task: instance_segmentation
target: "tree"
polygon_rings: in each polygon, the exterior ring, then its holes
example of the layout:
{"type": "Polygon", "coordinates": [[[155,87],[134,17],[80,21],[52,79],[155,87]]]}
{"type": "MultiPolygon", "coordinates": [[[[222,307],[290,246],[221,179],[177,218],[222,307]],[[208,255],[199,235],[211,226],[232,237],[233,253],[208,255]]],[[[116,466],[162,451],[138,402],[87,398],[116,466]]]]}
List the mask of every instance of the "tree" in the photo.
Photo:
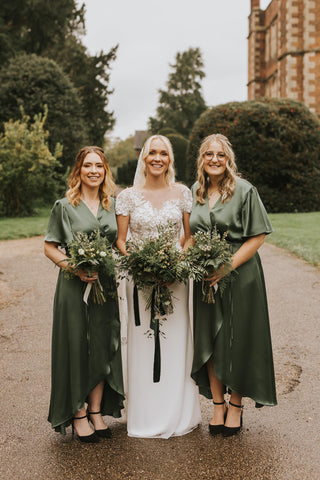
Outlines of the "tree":
{"type": "Polygon", "coordinates": [[[320,210],[320,194],[319,190],[320,176],[320,124],[318,119],[302,102],[286,99],[262,99],[258,101],[233,102],[211,108],[198,119],[191,133],[187,158],[189,184],[195,180],[196,160],[201,141],[208,135],[215,133],[221,133],[227,136],[231,142],[236,155],[238,167],[243,176],[257,187],[264,203],[271,212],[292,212],[315,211],[320,210]]]}
{"type": "Polygon", "coordinates": [[[89,55],[86,49],[78,38],[70,34],[58,48],[52,47],[45,52],[48,57],[54,59],[62,68],[69,77],[76,89],[81,100],[83,115],[86,120],[86,125],[89,144],[103,146],[105,133],[113,128],[115,121],[113,113],[107,110],[109,98],[113,91],[109,86],[110,74],[110,64],[115,60],[118,46],[113,47],[107,54],[102,51],[98,54],[93,56],[89,55]]]}
{"type": "Polygon", "coordinates": [[[82,104],[83,115],[86,120],[86,125],[88,136],[88,143],[102,145],[105,132],[112,129],[115,121],[113,113],[107,110],[109,98],[113,91],[109,86],[110,65],[116,58],[117,45],[107,53],[102,52],[92,57],[81,42],[81,36],[85,31],[85,8],[84,4],[78,7],[76,0],[58,0],[51,2],[44,0],[11,0],[2,4],[0,11],[0,65],[4,65],[13,57],[23,52],[31,53],[50,58],[59,64],[72,81],[77,91],[82,104]]]}
{"type": "Polygon", "coordinates": [[[136,152],[134,148],[134,136],[130,136],[126,139],[122,141],[119,137],[113,141],[106,143],[105,149],[109,165],[112,167],[120,167],[131,159],[132,159],[136,156],[136,152]]]}
{"type": "Polygon", "coordinates": [[[0,69],[0,122],[6,122],[10,119],[17,120],[20,116],[20,107],[23,106],[25,113],[31,117],[43,110],[46,104],[48,107],[47,126],[50,132],[49,146],[52,150],[57,143],[63,144],[63,154],[62,161],[65,167],[73,162],[76,153],[80,147],[87,143],[88,135],[84,118],[81,102],[77,93],[68,77],[54,61],[32,54],[21,54],[10,61],[8,65],[0,69]]]}
{"type": "Polygon", "coordinates": [[[58,159],[61,155],[62,147],[57,145],[53,154],[50,151],[48,144],[49,133],[44,130],[44,126],[47,116],[46,109],[44,115],[39,114],[34,117],[34,122],[30,124],[30,118],[23,113],[22,119],[5,123],[4,133],[0,135],[0,214],[7,216],[18,216],[32,214],[37,201],[51,201],[55,196],[57,183],[55,171],[58,165],[58,159]]]}
{"type": "Polygon", "coordinates": [[[190,48],[186,51],[181,53],[177,53],[176,58],[176,64],[170,65],[173,70],[169,75],[169,79],[167,83],[167,90],[160,90],[159,104],[155,118],[149,118],[149,124],[150,129],[154,135],[165,128],[170,128],[185,137],[188,137],[193,125],[196,120],[206,108],[206,107],[201,91],[201,81],[205,76],[203,69],[204,66],[201,53],[199,48],[190,48]]]}
{"type": "Polygon", "coordinates": [[[61,44],[66,36],[71,33],[81,33],[84,29],[84,4],[78,8],[76,0],[55,0],[53,3],[46,0],[10,0],[10,2],[2,2],[0,12],[0,48],[0,65],[6,62],[14,55],[23,52],[41,55],[49,46],[61,44]]]}

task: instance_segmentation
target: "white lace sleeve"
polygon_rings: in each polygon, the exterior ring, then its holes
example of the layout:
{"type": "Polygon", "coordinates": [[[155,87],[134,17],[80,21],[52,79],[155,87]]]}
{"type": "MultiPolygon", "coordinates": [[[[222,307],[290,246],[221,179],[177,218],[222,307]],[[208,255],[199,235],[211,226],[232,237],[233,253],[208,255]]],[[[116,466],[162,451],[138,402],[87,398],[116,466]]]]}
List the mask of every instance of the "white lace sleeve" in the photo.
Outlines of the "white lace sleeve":
{"type": "Polygon", "coordinates": [[[190,213],[192,208],[192,196],[191,192],[189,188],[183,185],[181,185],[182,189],[182,198],[181,202],[182,212],[185,212],[190,213]]]}
{"type": "Polygon", "coordinates": [[[130,214],[131,209],[131,205],[130,188],[127,188],[121,192],[117,195],[115,209],[116,215],[122,215],[126,216],[130,214]]]}

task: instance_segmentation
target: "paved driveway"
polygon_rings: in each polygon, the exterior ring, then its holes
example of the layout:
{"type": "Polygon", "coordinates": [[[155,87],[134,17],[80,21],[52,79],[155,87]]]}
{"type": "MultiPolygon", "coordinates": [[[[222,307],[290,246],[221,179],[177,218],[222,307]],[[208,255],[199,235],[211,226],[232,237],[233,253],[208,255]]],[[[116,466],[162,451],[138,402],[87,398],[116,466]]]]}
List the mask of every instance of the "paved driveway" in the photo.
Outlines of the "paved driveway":
{"type": "Polygon", "coordinates": [[[0,430],[0,478],[4,480],[77,480],[101,479],[116,480],[185,480],[190,479],[249,480],[318,480],[320,476],[320,384],[319,377],[320,355],[319,343],[320,297],[320,271],[274,246],[264,245],[261,250],[269,300],[279,406],[255,410],[252,400],[244,400],[244,430],[239,436],[228,439],[210,437],[207,430],[212,403],[202,398],[202,424],[198,429],[188,435],[167,440],[127,438],[125,420],[109,420],[114,434],[111,440],[102,441],[97,445],[85,445],[71,438],[71,433],[64,438],[52,431],[46,419],[49,400],[51,313],[57,270],[42,254],[42,237],[36,237],[31,239],[0,242],[0,430]]]}

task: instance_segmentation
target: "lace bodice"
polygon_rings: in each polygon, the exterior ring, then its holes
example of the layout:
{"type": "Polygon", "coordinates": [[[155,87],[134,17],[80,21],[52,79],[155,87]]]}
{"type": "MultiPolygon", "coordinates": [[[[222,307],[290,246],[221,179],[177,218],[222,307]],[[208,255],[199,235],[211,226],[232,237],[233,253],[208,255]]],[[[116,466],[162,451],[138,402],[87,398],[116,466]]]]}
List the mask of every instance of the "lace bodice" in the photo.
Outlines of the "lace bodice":
{"type": "Polygon", "coordinates": [[[151,236],[156,234],[156,229],[157,225],[165,224],[169,221],[175,223],[176,238],[178,243],[181,234],[183,213],[186,212],[190,213],[192,205],[192,198],[190,190],[185,186],[181,184],[173,184],[170,188],[171,190],[169,198],[163,201],[158,202],[159,208],[153,206],[150,200],[147,199],[143,191],[137,187],[131,187],[124,190],[117,196],[116,203],[116,215],[120,214],[125,216],[130,215],[129,227],[130,231],[130,235],[134,238],[141,238],[151,236]]]}

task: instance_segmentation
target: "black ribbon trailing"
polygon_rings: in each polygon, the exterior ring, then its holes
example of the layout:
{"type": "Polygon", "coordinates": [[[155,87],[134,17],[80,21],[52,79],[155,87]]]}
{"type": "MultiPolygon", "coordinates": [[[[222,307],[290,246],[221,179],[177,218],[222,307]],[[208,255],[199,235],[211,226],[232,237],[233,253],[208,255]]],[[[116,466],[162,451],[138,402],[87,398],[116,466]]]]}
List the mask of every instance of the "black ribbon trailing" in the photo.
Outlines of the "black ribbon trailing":
{"type": "Polygon", "coordinates": [[[135,283],[133,293],[134,311],[135,324],[136,326],[140,326],[141,325],[140,318],[139,310],[138,295],[138,291],[137,286],[135,283]]]}
{"type": "MultiPolygon", "coordinates": [[[[150,328],[154,333],[154,351],[153,374],[153,382],[157,384],[160,380],[161,370],[161,360],[160,337],[160,331],[159,318],[156,318],[156,292],[158,287],[154,286],[152,290],[151,298],[150,313],[150,328]]],[[[140,319],[138,297],[138,290],[136,285],[134,285],[133,296],[134,309],[135,325],[138,326],[141,324],[140,319]]],[[[158,297],[157,307],[161,316],[165,316],[165,311],[161,302],[158,297]]]]}

